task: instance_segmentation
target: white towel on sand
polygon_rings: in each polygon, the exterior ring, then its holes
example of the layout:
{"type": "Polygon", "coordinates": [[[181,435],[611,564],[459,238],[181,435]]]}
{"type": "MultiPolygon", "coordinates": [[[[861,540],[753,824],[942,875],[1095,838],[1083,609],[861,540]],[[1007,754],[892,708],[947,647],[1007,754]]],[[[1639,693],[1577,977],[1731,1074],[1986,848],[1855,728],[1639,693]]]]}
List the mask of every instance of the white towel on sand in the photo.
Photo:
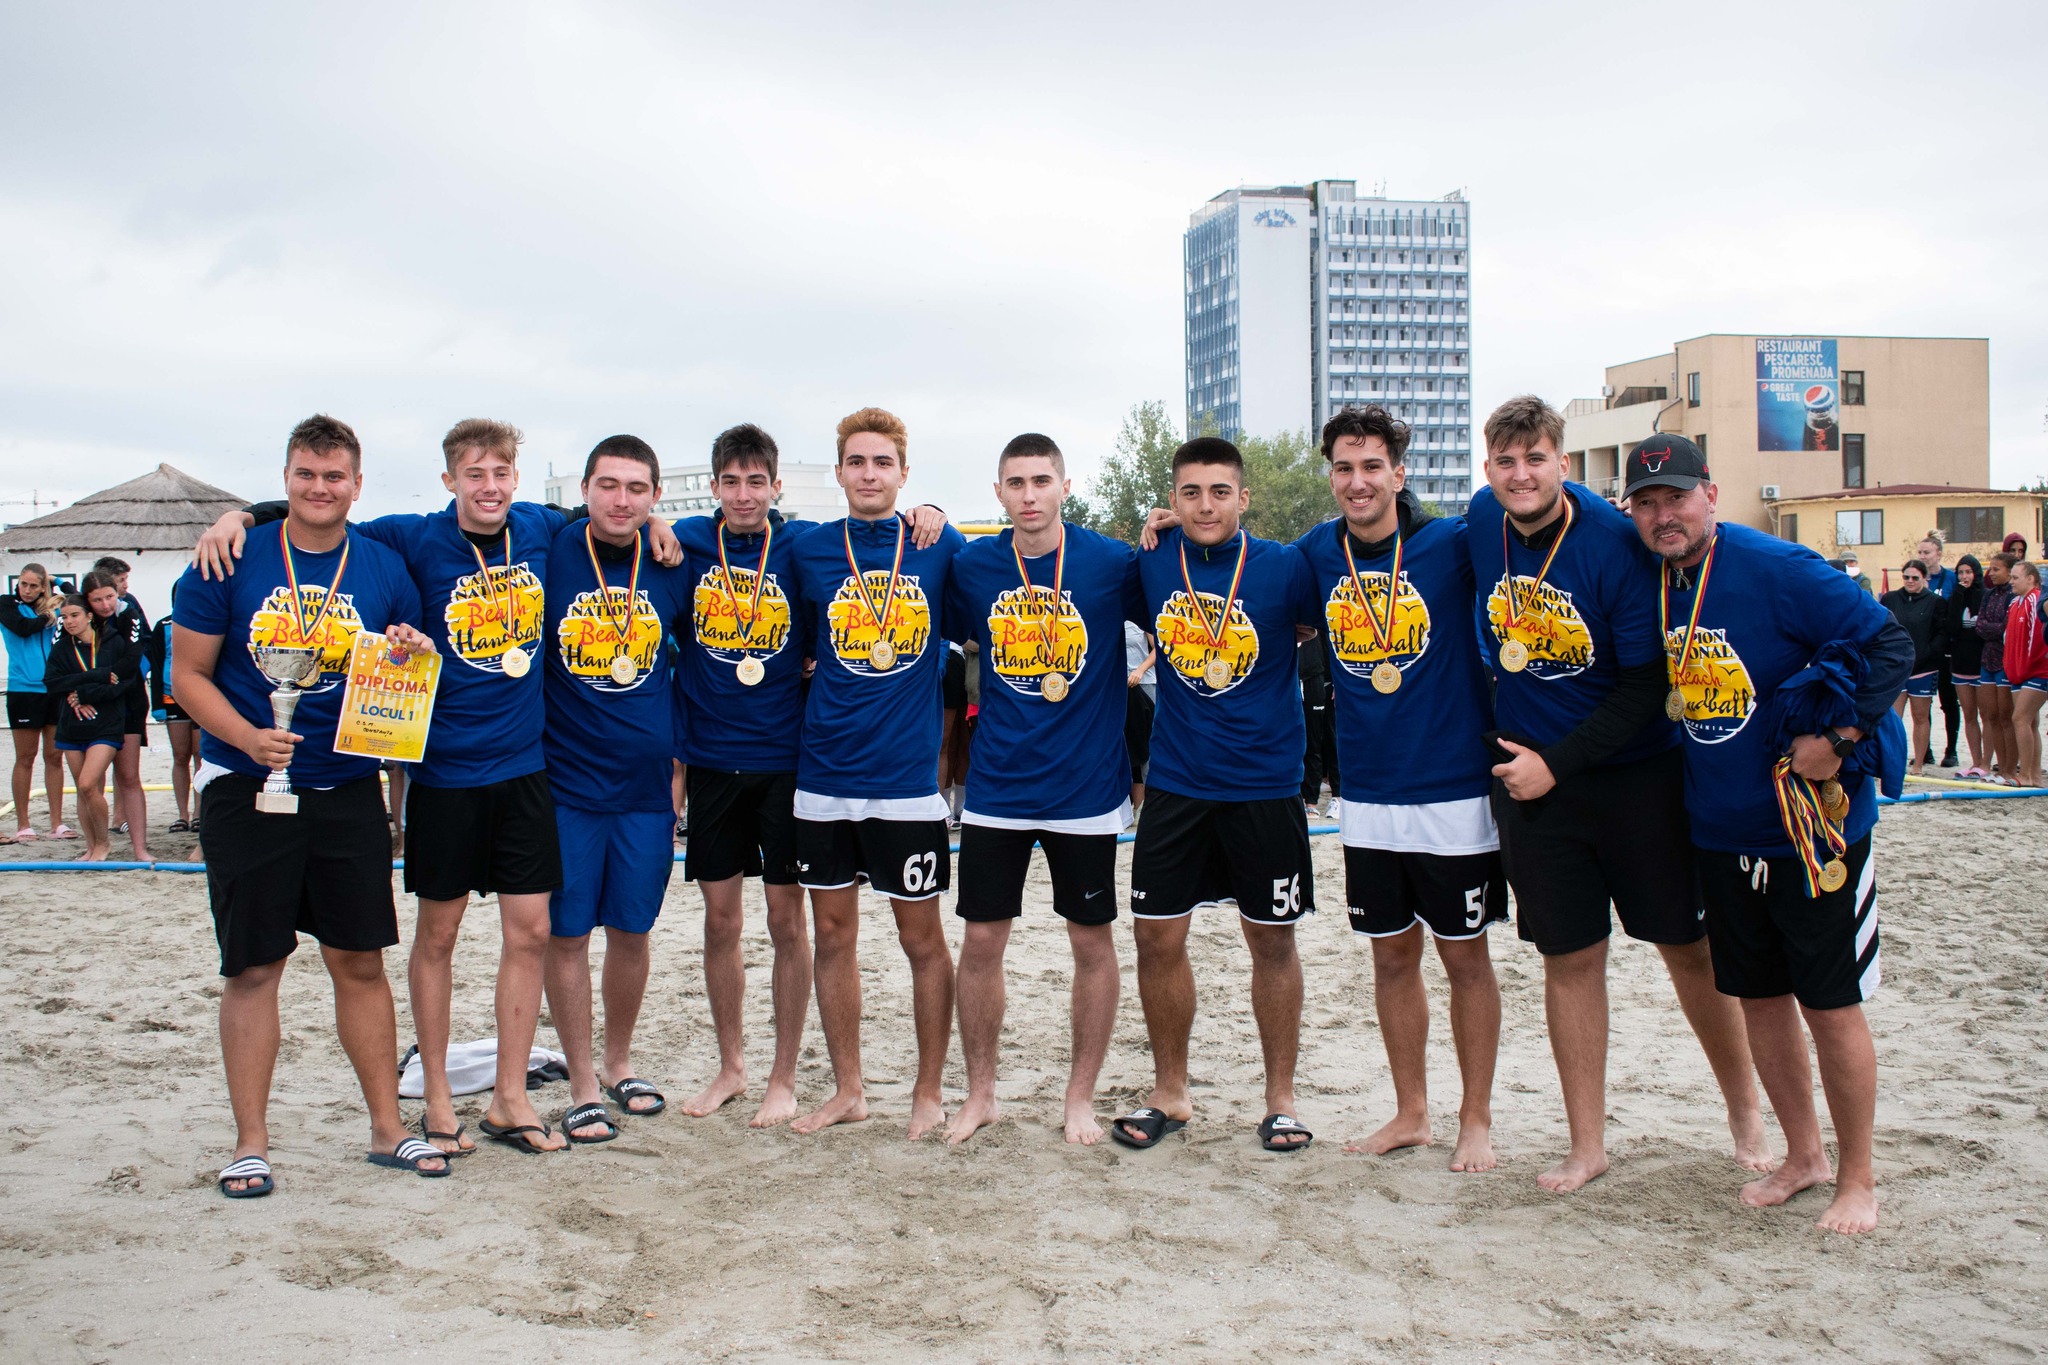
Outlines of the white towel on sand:
{"type": "MultiPolygon", "coordinates": [[[[463,1095],[491,1090],[495,1083],[498,1047],[496,1037],[464,1043],[451,1043],[447,1055],[447,1068],[452,1094],[463,1095]]],[[[401,1098],[418,1099],[424,1095],[424,1071],[418,1052],[414,1050],[408,1054],[399,1080],[398,1093],[401,1098]]],[[[528,1075],[546,1066],[566,1067],[565,1054],[534,1046],[528,1062],[528,1075]]]]}

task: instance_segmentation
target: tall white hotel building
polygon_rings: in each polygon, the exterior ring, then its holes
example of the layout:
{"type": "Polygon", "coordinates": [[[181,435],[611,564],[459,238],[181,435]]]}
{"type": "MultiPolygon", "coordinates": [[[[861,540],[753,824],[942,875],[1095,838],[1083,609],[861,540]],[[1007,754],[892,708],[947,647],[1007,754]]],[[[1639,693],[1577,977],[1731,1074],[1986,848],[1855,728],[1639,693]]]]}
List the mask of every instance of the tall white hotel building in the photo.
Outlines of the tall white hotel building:
{"type": "Polygon", "coordinates": [[[1471,492],[1469,206],[1459,191],[1430,202],[1358,196],[1355,181],[1326,180],[1303,186],[1239,187],[1219,194],[1193,214],[1184,238],[1187,431],[1212,428],[1229,439],[1306,429],[1312,442],[1329,416],[1349,404],[1382,403],[1414,428],[1407,463],[1409,487],[1450,514],[1463,513],[1471,492]]]}

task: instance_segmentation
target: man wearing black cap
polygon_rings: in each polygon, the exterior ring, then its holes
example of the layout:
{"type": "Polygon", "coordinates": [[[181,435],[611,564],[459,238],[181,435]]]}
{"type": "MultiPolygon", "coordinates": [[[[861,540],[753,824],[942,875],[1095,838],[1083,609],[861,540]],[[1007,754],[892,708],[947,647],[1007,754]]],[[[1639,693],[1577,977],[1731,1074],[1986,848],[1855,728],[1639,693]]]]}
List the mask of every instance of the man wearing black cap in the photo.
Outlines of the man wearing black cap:
{"type": "Polygon", "coordinates": [[[1503,761],[1493,768],[1492,805],[1521,936],[1543,956],[1546,1020],[1570,1131],[1570,1152],[1537,1179],[1546,1190],[1569,1193],[1609,1169],[1605,1144],[1610,909],[1630,938],[1657,946],[1678,998],[1723,1091],[1737,1162],[1758,1172],[1771,1169],[1771,1157],[1739,1005],[1716,990],[1692,863],[1679,733],[1664,711],[1668,684],[1651,561],[1628,517],[1565,476],[1561,414],[1532,394],[1507,400],[1486,420],[1486,481],[1469,506],[1466,544],[1479,590],[1475,606],[1478,635],[1496,684],[1494,709],[1503,761]]]}
{"type": "MultiPolygon", "coordinates": [[[[1871,1153],[1876,1094],[1875,1045],[1861,1006],[1880,982],[1872,839],[1880,745],[1861,742],[1883,724],[1912,664],[1912,642],[1884,609],[1809,550],[1738,524],[1716,524],[1717,494],[1702,451],[1684,437],[1656,435],[1630,454],[1624,496],[1642,542],[1660,559],[1660,615],[1671,686],[1667,703],[1684,736],[1686,794],[1717,987],[1742,1000],[1751,1052],[1787,1142],[1788,1157],[1774,1172],[1742,1187],[1744,1204],[1772,1207],[1833,1178],[1836,1192],[1819,1225],[1842,1234],[1870,1231],[1878,1221],[1871,1153]],[[1853,721],[1780,741],[1781,687],[1815,664],[1853,678],[1859,656],[1864,677],[1853,685],[1853,721]],[[1801,1017],[1812,1037],[1838,1141],[1839,1171],[1831,1171],[1817,1122],[1801,1017]]],[[[1825,685],[1798,693],[1796,701],[1825,709],[1832,694],[1825,685]]]]}

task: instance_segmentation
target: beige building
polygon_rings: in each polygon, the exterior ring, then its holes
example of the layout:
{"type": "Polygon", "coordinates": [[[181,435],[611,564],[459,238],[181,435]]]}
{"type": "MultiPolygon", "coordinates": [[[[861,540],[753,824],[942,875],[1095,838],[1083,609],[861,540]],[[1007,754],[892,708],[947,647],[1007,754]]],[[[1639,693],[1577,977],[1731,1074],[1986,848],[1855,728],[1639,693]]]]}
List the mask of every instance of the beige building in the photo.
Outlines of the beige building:
{"type": "MultiPolygon", "coordinates": [[[[1622,466],[1634,446],[1655,431],[1683,434],[1704,447],[1719,493],[1722,517],[1775,531],[1772,505],[1900,484],[1983,490],[1989,481],[1988,340],[1980,338],[1849,337],[1761,339],[1753,335],[1713,334],[1677,342],[1672,351],[1606,368],[1602,398],[1574,400],[1567,408],[1565,442],[1574,477],[1611,496],[1619,496],[1622,466]],[[1831,382],[1804,389],[1805,379],[1779,384],[1777,397],[1760,397],[1760,351],[1807,349],[1817,358],[1823,346],[1836,354],[1831,382]],[[1803,433],[1814,449],[1798,448],[1806,419],[1800,398],[1810,395],[1814,432],[1803,433]],[[1790,443],[1793,449],[1759,448],[1790,443]]],[[[2037,540],[2030,518],[2013,526],[2037,540]]]]}
{"type": "Polygon", "coordinates": [[[2039,559],[2043,540],[2043,494],[1945,485],[1899,484],[1863,490],[1843,490],[1813,497],[1782,499],[1773,505],[1776,533],[1834,559],[1853,552],[1879,592],[1897,584],[1897,569],[1916,554],[1920,540],[1932,532],[1945,543],[1944,562],[1952,567],[1959,554],[1970,553],[1981,559],[1999,550],[2006,535],[2017,532],[2027,540],[2029,555],[2039,559]]]}

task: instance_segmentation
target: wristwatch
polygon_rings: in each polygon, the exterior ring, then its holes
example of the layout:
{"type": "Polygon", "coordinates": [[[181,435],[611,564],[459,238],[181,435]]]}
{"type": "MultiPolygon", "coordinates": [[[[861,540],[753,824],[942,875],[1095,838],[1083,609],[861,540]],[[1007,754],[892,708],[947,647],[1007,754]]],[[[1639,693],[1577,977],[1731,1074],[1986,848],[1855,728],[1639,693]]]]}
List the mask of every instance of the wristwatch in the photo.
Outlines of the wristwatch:
{"type": "Polygon", "coordinates": [[[1855,749],[1857,741],[1843,735],[1832,726],[1821,731],[1821,737],[1826,739],[1838,759],[1845,760],[1855,749]]]}

